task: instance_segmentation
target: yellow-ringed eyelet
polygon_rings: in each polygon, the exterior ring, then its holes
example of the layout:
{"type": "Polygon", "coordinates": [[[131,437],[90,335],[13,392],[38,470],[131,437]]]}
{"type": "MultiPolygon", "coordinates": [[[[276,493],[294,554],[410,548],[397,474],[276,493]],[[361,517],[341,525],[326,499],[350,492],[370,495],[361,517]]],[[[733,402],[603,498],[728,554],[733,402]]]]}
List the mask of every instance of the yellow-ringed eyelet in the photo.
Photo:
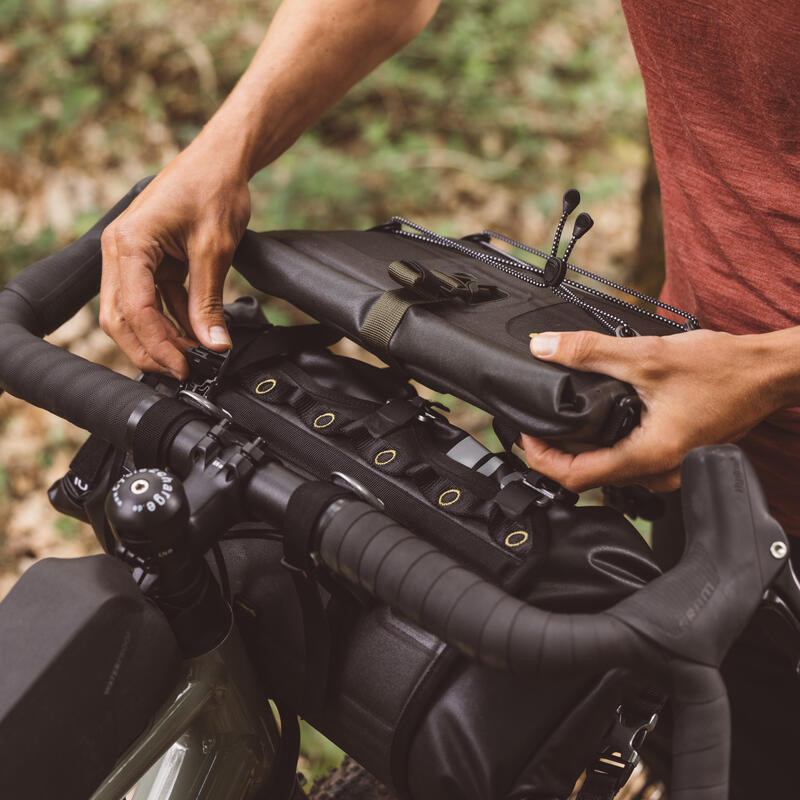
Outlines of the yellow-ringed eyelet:
{"type": "Polygon", "coordinates": [[[388,449],[380,452],[375,456],[374,461],[375,465],[382,466],[390,463],[396,458],[397,452],[393,449],[388,449]]]}
{"type": "Polygon", "coordinates": [[[461,493],[459,489],[448,489],[441,493],[438,499],[439,506],[449,506],[455,503],[460,499],[461,493]]]}
{"type": "Polygon", "coordinates": [[[505,545],[510,548],[518,547],[528,541],[529,535],[527,531],[523,530],[517,530],[508,534],[505,539],[505,545]]]}
{"type": "Polygon", "coordinates": [[[276,380],[272,378],[267,379],[263,380],[255,387],[255,393],[261,395],[266,394],[270,392],[274,389],[277,384],[276,380]]]}
{"type": "Polygon", "coordinates": [[[313,422],[314,427],[319,429],[329,427],[335,420],[335,415],[331,412],[325,412],[319,415],[313,422]]]}

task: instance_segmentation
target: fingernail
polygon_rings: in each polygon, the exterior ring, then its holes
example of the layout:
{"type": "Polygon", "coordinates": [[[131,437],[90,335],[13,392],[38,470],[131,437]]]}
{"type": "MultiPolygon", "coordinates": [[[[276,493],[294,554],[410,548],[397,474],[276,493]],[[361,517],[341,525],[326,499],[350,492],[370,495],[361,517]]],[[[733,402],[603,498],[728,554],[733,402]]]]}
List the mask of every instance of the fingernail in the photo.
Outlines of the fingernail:
{"type": "Polygon", "coordinates": [[[212,326],[209,331],[210,341],[215,345],[224,345],[231,346],[231,341],[225,328],[217,325],[218,326],[212,326]]]}
{"type": "Polygon", "coordinates": [[[551,333],[530,334],[530,349],[532,354],[537,357],[544,358],[554,355],[558,347],[560,335],[551,333]]]}

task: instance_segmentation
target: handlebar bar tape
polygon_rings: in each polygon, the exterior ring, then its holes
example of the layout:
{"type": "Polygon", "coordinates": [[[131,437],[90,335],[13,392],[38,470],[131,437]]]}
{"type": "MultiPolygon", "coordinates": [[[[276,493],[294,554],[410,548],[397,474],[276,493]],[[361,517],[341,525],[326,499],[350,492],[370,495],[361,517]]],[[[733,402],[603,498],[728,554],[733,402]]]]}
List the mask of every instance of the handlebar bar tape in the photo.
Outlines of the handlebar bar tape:
{"type": "Polygon", "coordinates": [[[676,720],[672,796],[678,800],[727,800],[730,752],[730,712],[726,691],[717,667],[751,615],[764,591],[783,567],[788,547],[784,532],[771,516],[753,468],[739,449],[727,444],[694,450],[682,464],[687,548],[678,566],[604,612],[578,615],[546,613],[517,599],[463,567],[430,544],[360,501],[337,501],[318,536],[319,555],[326,567],[399,611],[478,661],[531,679],[556,676],[567,669],[573,675],[597,673],[616,666],[639,669],[653,677],[670,679],[676,720]]]}
{"type": "Polygon", "coordinates": [[[671,701],[674,721],[672,783],[669,797],[673,800],[728,800],[729,787],[731,726],[729,702],[726,689],[720,674],[716,668],[684,662],[675,662],[672,666],[673,675],[671,701]],[[719,732],[714,740],[709,742],[709,731],[719,732]]]}
{"type": "Polygon", "coordinates": [[[152,388],[62,350],[30,333],[28,326],[36,325],[31,310],[19,296],[4,290],[0,295],[0,385],[8,392],[94,433],[119,448],[127,448],[127,424],[134,411],[146,402],[154,403],[161,397],[152,388]]]}

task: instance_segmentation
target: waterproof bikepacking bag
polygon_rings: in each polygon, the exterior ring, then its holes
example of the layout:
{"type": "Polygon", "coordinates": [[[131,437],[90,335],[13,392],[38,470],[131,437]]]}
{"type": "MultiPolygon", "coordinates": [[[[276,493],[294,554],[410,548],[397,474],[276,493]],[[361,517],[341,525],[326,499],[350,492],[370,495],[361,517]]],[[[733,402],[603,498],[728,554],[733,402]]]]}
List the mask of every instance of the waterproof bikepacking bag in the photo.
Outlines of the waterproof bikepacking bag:
{"type": "MultiPolygon", "coordinates": [[[[405,798],[413,800],[552,800],[567,797],[582,770],[602,764],[593,774],[609,798],[631,761],[619,752],[620,714],[628,727],[646,723],[661,701],[629,674],[616,670],[585,681],[565,674],[561,680],[544,683],[514,677],[474,663],[416,625],[334,581],[327,572],[296,556],[305,509],[296,505],[288,514],[284,533],[245,523],[229,531],[221,544],[239,628],[268,695],[297,712],[405,798]]],[[[229,413],[233,424],[263,438],[268,452],[309,478],[330,479],[380,506],[396,521],[432,541],[458,561],[540,607],[565,612],[595,611],[609,606],[659,574],[646,545],[621,515],[607,508],[574,506],[575,497],[531,470],[510,453],[494,454],[449,422],[394,371],[332,354],[324,346],[338,337],[322,326],[269,327],[253,300],[244,299],[226,308],[235,348],[227,361],[201,350],[190,354],[192,375],[185,385],[229,413]],[[216,363],[216,375],[207,372],[208,357],[216,363]]],[[[79,457],[70,477],[91,485],[82,502],[95,507],[117,474],[77,473],[88,462],[120,465],[120,459],[79,457]]],[[[169,394],[180,388],[167,378],[151,376],[146,380],[169,394]]],[[[101,519],[98,535],[109,542],[101,519]]]]}
{"type": "Polygon", "coordinates": [[[43,559],[27,570],[0,605],[0,749],[4,765],[0,773],[0,796],[5,800],[86,800],[103,780],[127,747],[141,734],[176,682],[181,661],[177,643],[164,616],[142,593],[123,564],[105,554],[74,559],[43,559]]]}
{"type": "MultiPolygon", "coordinates": [[[[495,248],[493,240],[513,241],[490,231],[460,239],[448,239],[400,218],[368,231],[286,231],[244,234],[233,263],[254,287],[285,299],[433,389],[454,394],[525,432],[548,438],[610,444],[625,435],[638,421],[640,401],[630,386],[606,376],[579,372],[532,358],[528,347],[531,332],[585,330],[621,335],[665,335],[697,327],[697,321],[689,315],[578,268],[567,261],[575,242],[591,225],[591,217],[581,213],[564,257],[557,257],[514,243],[543,262],[542,269],[495,248]],[[618,298],[619,292],[648,300],[668,316],[661,316],[618,298]],[[566,278],[570,270],[615,291],[615,296],[566,278]]],[[[579,196],[574,189],[567,193],[556,240],[579,196]]]]}

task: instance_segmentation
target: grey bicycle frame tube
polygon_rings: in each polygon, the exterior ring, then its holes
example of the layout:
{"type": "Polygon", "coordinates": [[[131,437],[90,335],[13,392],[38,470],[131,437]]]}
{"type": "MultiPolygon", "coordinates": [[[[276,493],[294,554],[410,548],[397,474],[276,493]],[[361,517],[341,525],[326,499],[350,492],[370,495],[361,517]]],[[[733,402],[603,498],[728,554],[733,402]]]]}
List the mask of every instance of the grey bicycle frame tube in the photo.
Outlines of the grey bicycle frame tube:
{"type": "Polygon", "coordinates": [[[118,761],[115,767],[89,800],[120,800],[135,786],[134,800],[251,800],[269,774],[280,738],[275,718],[261,689],[234,625],[225,640],[212,651],[185,662],[183,673],[174,691],[148,728],[118,761]]]}

